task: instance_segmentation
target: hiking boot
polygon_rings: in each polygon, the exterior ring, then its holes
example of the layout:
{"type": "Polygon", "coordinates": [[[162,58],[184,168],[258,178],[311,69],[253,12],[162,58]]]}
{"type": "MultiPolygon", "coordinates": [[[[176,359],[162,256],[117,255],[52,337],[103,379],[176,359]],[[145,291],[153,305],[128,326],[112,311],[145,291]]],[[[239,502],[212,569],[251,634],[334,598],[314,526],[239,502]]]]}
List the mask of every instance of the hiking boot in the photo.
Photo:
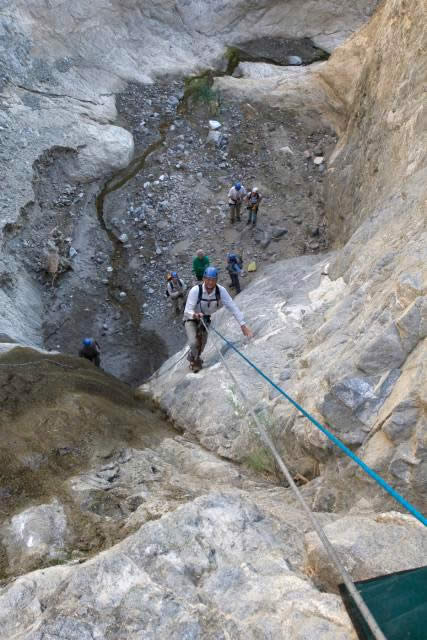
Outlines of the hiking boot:
{"type": "Polygon", "coordinates": [[[192,369],[193,373],[195,373],[199,372],[202,368],[202,364],[203,364],[202,360],[199,358],[195,359],[197,360],[192,360],[190,363],[190,368],[192,369]]]}

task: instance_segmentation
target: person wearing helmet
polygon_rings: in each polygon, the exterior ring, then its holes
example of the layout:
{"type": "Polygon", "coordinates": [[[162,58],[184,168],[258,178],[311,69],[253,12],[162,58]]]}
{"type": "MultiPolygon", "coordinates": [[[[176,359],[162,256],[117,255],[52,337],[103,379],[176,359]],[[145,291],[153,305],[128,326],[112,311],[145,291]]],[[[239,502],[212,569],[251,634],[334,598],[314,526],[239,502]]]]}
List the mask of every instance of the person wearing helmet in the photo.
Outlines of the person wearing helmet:
{"type": "Polygon", "coordinates": [[[204,271],[210,264],[208,256],[207,257],[204,253],[202,249],[197,250],[196,255],[193,259],[192,268],[197,280],[197,281],[201,282],[203,278],[204,271]]]}
{"type": "Polygon", "coordinates": [[[246,196],[248,215],[247,225],[252,224],[252,228],[256,226],[258,210],[260,202],[262,198],[257,187],[253,187],[251,191],[246,196]]]}
{"type": "Polygon", "coordinates": [[[230,220],[232,224],[236,221],[234,220],[241,221],[240,212],[242,203],[246,195],[246,191],[244,187],[240,182],[236,182],[229,191],[228,195],[228,199],[230,214],[230,220]]]}
{"type": "Polygon", "coordinates": [[[100,367],[100,347],[97,341],[92,338],[84,338],[83,340],[81,349],[79,351],[79,356],[87,359],[94,363],[96,367],[100,367]]]}
{"type": "Polygon", "coordinates": [[[206,345],[207,339],[207,332],[204,324],[208,326],[212,315],[220,306],[224,305],[228,311],[232,313],[239,324],[243,334],[247,337],[252,337],[253,333],[246,323],[242,313],[224,287],[217,284],[218,270],[214,267],[209,267],[204,271],[203,283],[196,285],[190,289],[184,311],[184,322],[190,350],[188,356],[190,367],[194,373],[198,372],[202,367],[203,362],[200,357],[206,345]]]}
{"type": "Polygon", "coordinates": [[[242,272],[243,262],[241,256],[237,255],[233,253],[229,253],[227,257],[227,270],[230,276],[231,282],[230,287],[236,289],[236,294],[240,293],[241,289],[239,280],[239,276],[242,272]]]}
{"type": "Polygon", "coordinates": [[[179,314],[182,310],[182,307],[184,303],[185,287],[185,283],[178,276],[177,272],[173,271],[169,274],[166,290],[166,296],[171,299],[175,309],[175,313],[179,314]]]}

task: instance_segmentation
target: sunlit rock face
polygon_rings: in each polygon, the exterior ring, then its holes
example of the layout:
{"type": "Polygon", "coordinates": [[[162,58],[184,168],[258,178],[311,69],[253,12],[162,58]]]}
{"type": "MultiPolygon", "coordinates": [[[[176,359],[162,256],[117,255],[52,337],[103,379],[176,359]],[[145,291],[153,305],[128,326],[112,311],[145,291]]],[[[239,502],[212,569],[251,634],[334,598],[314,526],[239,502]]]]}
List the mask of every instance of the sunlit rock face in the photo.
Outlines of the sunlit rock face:
{"type": "MultiPolygon", "coordinates": [[[[330,59],[297,77],[298,69],[283,70],[276,76],[256,73],[257,65],[246,63],[246,78],[222,78],[217,85],[238,98],[240,85],[243,99],[266,100],[306,115],[313,105],[298,98],[298,82],[304,91],[317,91],[319,116],[329,117],[333,103],[341,138],[328,163],[329,217],[336,251],[314,263],[306,256],[270,267],[237,298],[255,332],[255,339],[245,342],[233,320],[223,311],[217,317],[217,326],[266,372],[335,433],[376,468],[422,508],[425,504],[426,466],[424,392],[426,385],[426,213],[425,203],[426,161],[420,146],[425,125],[421,103],[422,85],[421,59],[416,54],[422,39],[422,3],[385,2],[368,24],[333,53],[330,59]],[[351,78],[344,62],[348,60],[355,73],[351,78]]],[[[241,400],[211,343],[219,341],[212,335],[206,367],[195,380],[179,365],[149,388],[178,422],[193,432],[209,447],[238,460],[244,459],[253,436],[241,400]],[[219,387],[228,401],[218,404],[219,387]],[[172,398],[171,379],[178,392],[172,398]],[[199,402],[188,401],[196,392],[199,402]]],[[[331,448],[324,436],[229,350],[222,348],[244,390],[258,410],[264,409],[277,443],[297,470],[312,476],[325,464],[331,479],[317,494],[318,505],[347,503],[357,499],[359,481],[362,494],[366,483],[356,474],[351,497],[334,473],[335,458],[328,464],[331,448]]]]}

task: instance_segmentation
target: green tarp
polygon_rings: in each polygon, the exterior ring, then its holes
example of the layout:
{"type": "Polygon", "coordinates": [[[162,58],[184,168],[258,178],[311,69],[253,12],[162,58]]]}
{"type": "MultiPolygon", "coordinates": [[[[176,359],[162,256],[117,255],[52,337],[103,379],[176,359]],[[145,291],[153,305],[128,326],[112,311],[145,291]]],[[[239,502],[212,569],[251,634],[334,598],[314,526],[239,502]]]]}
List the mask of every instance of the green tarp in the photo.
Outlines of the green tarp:
{"type": "MultiPolygon", "coordinates": [[[[385,636],[389,640],[427,640],[427,566],[381,576],[367,580],[355,582],[357,588],[385,636]]],[[[360,640],[372,640],[374,638],[344,584],[339,585],[342,597],[360,640]]]]}

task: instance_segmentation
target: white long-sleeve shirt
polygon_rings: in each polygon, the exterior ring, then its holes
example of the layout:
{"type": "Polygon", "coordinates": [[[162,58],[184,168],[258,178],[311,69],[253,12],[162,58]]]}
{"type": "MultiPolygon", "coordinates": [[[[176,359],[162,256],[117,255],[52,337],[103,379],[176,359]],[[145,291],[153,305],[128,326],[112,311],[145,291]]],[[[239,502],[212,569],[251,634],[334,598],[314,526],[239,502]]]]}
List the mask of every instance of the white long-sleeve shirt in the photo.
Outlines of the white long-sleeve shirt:
{"type": "Polygon", "coordinates": [[[223,305],[229,312],[233,314],[240,326],[246,324],[242,313],[233,300],[225,288],[221,285],[217,285],[220,292],[220,298],[219,305],[217,305],[215,287],[209,295],[203,282],[202,287],[202,299],[198,304],[199,292],[199,284],[192,287],[188,295],[184,312],[184,320],[192,320],[194,312],[210,316],[223,305]]]}
{"type": "Polygon", "coordinates": [[[246,191],[242,184],[240,191],[239,189],[238,191],[234,186],[229,190],[228,196],[229,204],[243,203],[242,202],[246,195],[246,191]]]}

